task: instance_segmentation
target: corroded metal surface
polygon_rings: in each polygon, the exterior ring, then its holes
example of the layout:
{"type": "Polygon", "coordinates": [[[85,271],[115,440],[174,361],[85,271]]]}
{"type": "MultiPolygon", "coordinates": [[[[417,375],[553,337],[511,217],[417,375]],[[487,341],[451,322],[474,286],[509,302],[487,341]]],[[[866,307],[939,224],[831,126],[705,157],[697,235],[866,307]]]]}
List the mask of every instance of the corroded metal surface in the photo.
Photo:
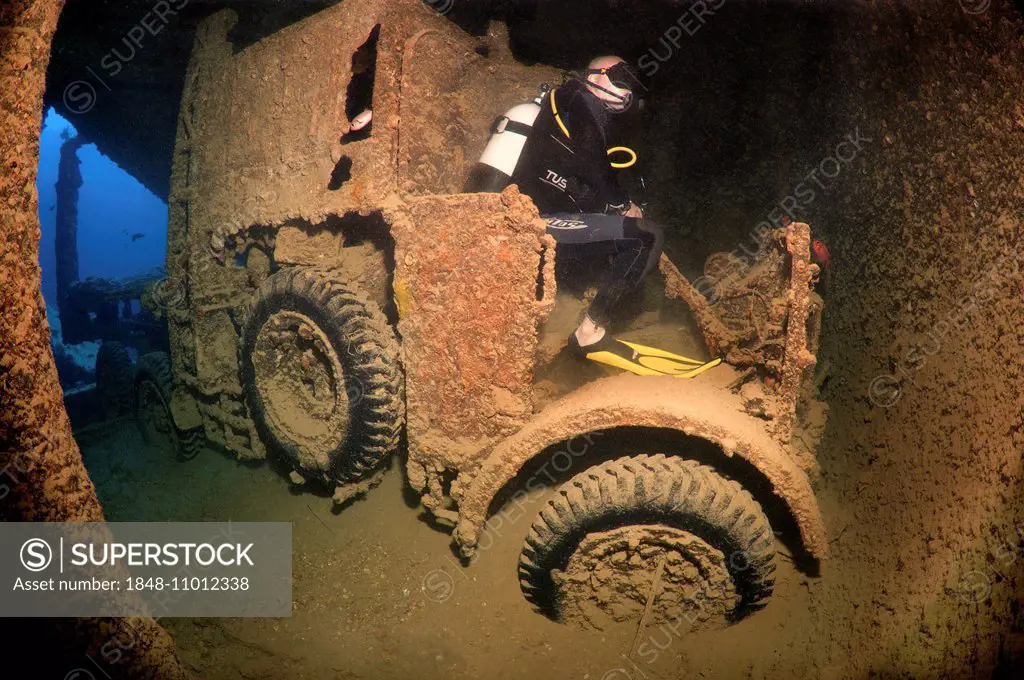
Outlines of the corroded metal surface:
{"type": "MultiPolygon", "coordinates": [[[[337,253],[326,263],[317,251],[287,239],[300,226],[317,225],[348,215],[368,214],[392,188],[395,134],[384,134],[396,126],[399,63],[388,47],[405,32],[406,3],[355,0],[305,19],[235,54],[227,35],[237,21],[233,11],[218,12],[200,25],[187,75],[179,118],[169,211],[168,262],[169,317],[175,377],[176,420],[203,421],[208,437],[247,459],[266,455],[242,402],[236,353],[238,320],[251,295],[269,273],[278,229],[286,228],[284,263],[342,267],[351,259],[337,253]],[[374,103],[380,134],[343,147],[338,141],[350,126],[345,115],[346,92],[353,75],[353,56],[379,22],[385,25],[380,37],[374,103]],[[331,191],[332,174],[344,155],[351,164],[352,180],[331,191]]],[[[340,246],[342,228],[319,229],[340,246]]],[[[380,253],[371,253],[371,259],[380,262],[380,253]]]]}
{"type": "Polygon", "coordinates": [[[731,578],[727,558],[722,552],[702,539],[686,531],[661,525],[632,525],[588,534],[573,552],[564,571],[556,574],[554,579],[559,591],[561,621],[587,629],[603,630],[612,621],[638,621],[643,618],[648,601],[653,605],[644,620],[647,624],[678,624],[684,631],[705,630],[728,626],[727,614],[738,605],[741,599],[731,578]]]}
{"type": "Polygon", "coordinates": [[[659,268],[665,279],[665,290],[667,296],[680,299],[687,305],[693,314],[706,346],[712,357],[720,356],[727,352],[729,344],[729,331],[715,314],[708,302],[691,284],[664,253],[659,262],[659,268]]]}
{"type": "MultiPolygon", "coordinates": [[[[460,192],[465,180],[487,142],[486,132],[496,116],[522,101],[536,97],[541,82],[557,84],[562,77],[560,70],[541,64],[523,65],[512,56],[504,26],[492,23],[486,36],[478,38],[453,30],[450,23],[435,16],[407,27],[418,26],[420,30],[410,32],[402,47],[401,80],[398,137],[398,189],[406,195],[452,194],[460,192]],[[486,58],[479,53],[481,47],[486,47],[486,58]]],[[[409,14],[419,16],[420,12],[410,8],[409,14]]]]}
{"type": "Polygon", "coordinates": [[[532,391],[536,329],[548,311],[555,288],[550,276],[538,301],[542,256],[548,246],[543,224],[530,201],[512,187],[503,194],[475,194],[418,198],[387,214],[396,241],[394,289],[400,320],[398,328],[403,341],[406,374],[410,462],[460,469],[471,455],[520,429],[533,416],[532,391]]]}
{"type": "MultiPolygon", "coordinates": [[[[103,522],[104,514],[72,433],[50,345],[50,333],[40,286],[38,209],[36,187],[43,96],[51,42],[63,4],[58,0],[16,0],[0,6],[0,155],[4,160],[4,171],[0,176],[0,500],[0,519],[6,521],[103,522]]],[[[55,619],[48,626],[54,644],[38,635],[39,627],[8,628],[3,638],[12,651],[29,644],[20,661],[38,668],[56,660],[78,663],[85,654],[94,654],[131,628],[131,646],[123,647],[117,671],[121,677],[184,679],[187,673],[176,657],[172,639],[153,618],[55,619]]],[[[137,604],[134,592],[108,595],[137,604]]]]}
{"type": "Polygon", "coordinates": [[[738,368],[749,370],[745,379],[760,378],[755,408],[759,416],[769,420],[769,430],[784,444],[789,445],[796,417],[796,403],[808,368],[814,365],[823,301],[811,291],[815,279],[809,255],[809,225],[802,223],[791,223],[766,236],[756,256],[740,257],[732,253],[714,253],[706,261],[703,281],[708,284],[707,297],[699,291],[663,255],[661,268],[666,280],[666,294],[683,300],[691,310],[710,353],[738,368]]]}
{"type": "Polygon", "coordinates": [[[811,275],[810,270],[810,231],[808,225],[796,222],[787,230],[786,245],[790,258],[790,276],[788,296],[789,313],[786,327],[785,354],[780,387],[778,394],[784,405],[777,423],[777,435],[781,441],[790,441],[796,417],[796,405],[802,380],[807,370],[814,366],[816,358],[808,348],[807,323],[810,300],[811,275]]]}
{"type": "MultiPolygon", "coordinates": [[[[482,132],[495,114],[535,94],[538,83],[558,78],[552,68],[517,64],[503,31],[492,29],[486,37],[470,37],[414,0],[351,0],[298,22],[236,53],[227,38],[236,18],[230,11],[213,15],[199,30],[182,103],[171,197],[168,275],[183,302],[170,311],[177,390],[195,398],[197,411],[180,417],[201,418],[211,439],[247,458],[265,455],[241,397],[236,336],[246,303],[270,269],[268,264],[327,267],[338,279],[387,289],[387,279],[366,275],[388,266],[406,369],[410,482],[436,516],[454,518],[441,482],[447,470],[462,473],[455,500],[465,502],[462,530],[482,521],[491,496],[545,440],[568,426],[534,415],[532,388],[539,324],[550,310],[555,292],[553,246],[531,202],[513,188],[500,195],[455,195],[486,140],[482,132]],[[353,57],[379,24],[371,133],[367,139],[341,145],[339,137],[349,131],[345,102],[356,68],[353,57]],[[360,220],[380,237],[365,252],[350,249],[350,226],[360,220]],[[487,58],[474,48],[487,43],[487,58]]],[[[820,519],[802,473],[767,435],[762,423],[743,414],[744,400],[718,385],[728,406],[719,414],[701,413],[692,385],[643,383],[631,397],[584,390],[554,408],[579,413],[578,423],[686,428],[759,465],[803,522],[812,553],[820,542],[820,519]],[[661,404],[639,397],[648,392],[661,393],[661,404]]],[[[669,292],[685,299],[693,311],[713,354],[744,366],[763,359],[666,260],[662,262],[669,292]]],[[[786,316],[786,301],[770,309],[772,323],[786,316]]]]}
{"type": "MultiPolygon", "coordinates": [[[[200,25],[186,79],[179,120],[169,211],[168,295],[177,405],[194,398],[198,408],[176,408],[176,419],[204,422],[209,438],[248,458],[264,455],[242,404],[235,350],[238,324],[246,302],[268,273],[267,264],[328,267],[339,280],[359,288],[386,310],[390,306],[391,224],[409,224],[406,252],[423,245],[414,235],[440,228],[443,221],[468,232],[458,246],[479,257],[478,283],[467,280],[454,294],[479,287],[483,272],[496,270],[482,233],[506,237],[496,228],[470,234],[484,207],[432,214],[427,204],[403,203],[404,197],[455,193],[487,140],[480,133],[497,113],[534,94],[540,81],[558,77],[555,68],[521,65],[512,57],[504,32],[472,37],[417,0],[348,0],[344,5],[328,8],[235,53],[228,35],[238,19],[232,11],[217,12],[200,25]],[[346,110],[353,77],[361,68],[354,56],[380,26],[374,65],[373,128],[366,140],[340,143],[350,128],[346,110]],[[351,248],[352,227],[373,233],[362,246],[351,248]],[[481,44],[489,45],[486,58],[474,50],[481,44]]],[[[470,428],[469,438],[482,443],[510,429],[529,409],[524,401],[526,372],[516,368],[514,380],[506,370],[481,407],[495,416],[477,415],[480,427],[470,428]]],[[[537,312],[525,282],[537,279],[536,243],[523,250],[513,247],[514,261],[496,263],[508,267],[523,265],[522,286],[513,287],[529,318],[537,312]]],[[[518,345],[507,357],[516,367],[534,343],[514,333],[518,345]]],[[[528,221],[529,216],[501,218],[502,206],[491,219],[495,225],[528,221]]]]}
{"type": "Polygon", "coordinates": [[[526,462],[551,445],[590,433],[626,426],[669,428],[718,444],[725,456],[740,456],[762,472],[773,487],[773,493],[786,504],[797,522],[806,550],[817,558],[824,558],[828,551],[824,526],[807,474],[765,430],[763,422],[743,413],[741,400],[714,380],[684,381],[669,377],[660,378],[622,375],[595,382],[571,394],[542,412],[517,433],[498,444],[473,474],[472,480],[459,499],[461,517],[454,538],[465,554],[471,554],[483,528],[491,500],[518,472],[526,462]]]}

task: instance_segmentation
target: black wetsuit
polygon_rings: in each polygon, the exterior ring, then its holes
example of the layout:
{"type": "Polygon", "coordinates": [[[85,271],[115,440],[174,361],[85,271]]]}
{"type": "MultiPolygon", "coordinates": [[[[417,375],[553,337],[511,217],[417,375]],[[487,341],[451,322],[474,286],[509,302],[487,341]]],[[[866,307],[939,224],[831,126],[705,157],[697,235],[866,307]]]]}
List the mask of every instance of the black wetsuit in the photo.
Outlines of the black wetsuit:
{"type": "Polygon", "coordinates": [[[550,95],[544,97],[541,111],[534,123],[513,177],[513,182],[533,200],[542,215],[550,218],[548,230],[559,244],[558,257],[595,258],[611,252],[614,258],[611,270],[588,311],[592,320],[603,327],[609,323],[611,311],[623,296],[637,285],[652,268],[660,256],[663,241],[660,229],[649,223],[619,215],[630,206],[629,197],[620,186],[607,154],[607,136],[611,115],[600,101],[579,80],[570,80],[556,90],[554,96],[559,118],[568,131],[568,137],[554,116],[550,95]]]}

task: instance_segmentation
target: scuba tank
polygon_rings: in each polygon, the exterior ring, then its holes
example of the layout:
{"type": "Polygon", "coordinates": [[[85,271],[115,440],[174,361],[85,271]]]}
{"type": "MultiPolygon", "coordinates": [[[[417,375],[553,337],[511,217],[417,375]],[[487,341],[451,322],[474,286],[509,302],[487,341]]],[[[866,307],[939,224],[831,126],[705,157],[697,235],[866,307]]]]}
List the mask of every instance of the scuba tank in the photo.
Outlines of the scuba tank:
{"type": "Polygon", "coordinates": [[[471,172],[463,189],[463,193],[480,193],[499,192],[509,185],[533,125],[541,109],[541,103],[550,90],[549,85],[543,84],[538,98],[517,105],[495,120],[491,129],[491,136],[483,153],[471,172]]]}

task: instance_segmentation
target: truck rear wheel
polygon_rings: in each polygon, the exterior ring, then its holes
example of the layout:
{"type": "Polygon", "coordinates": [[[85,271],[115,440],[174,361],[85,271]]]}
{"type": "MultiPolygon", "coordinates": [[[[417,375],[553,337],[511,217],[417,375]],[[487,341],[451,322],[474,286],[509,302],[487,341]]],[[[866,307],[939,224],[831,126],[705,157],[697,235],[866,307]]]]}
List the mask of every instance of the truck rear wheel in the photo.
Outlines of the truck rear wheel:
{"type": "Polygon", "coordinates": [[[283,454],[292,467],[309,481],[344,484],[361,480],[384,465],[397,447],[404,421],[404,384],[399,362],[399,348],[395,335],[377,306],[354,291],[330,279],[326,273],[304,268],[291,268],[274,274],[261,284],[246,315],[241,343],[241,374],[247,405],[264,441],[283,454]]]}
{"type": "Polygon", "coordinates": [[[104,341],[98,351],[96,363],[96,390],[104,419],[112,419],[130,415],[132,411],[132,385],[133,365],[131,357],[123,344],[116,341],[104,341]]]}
{"type": "Polygon", "coordinates": [[[180,460],[184,461],[194,459],[201,451],[206,440],[202,427],[184,431],[176,428],[170,408],[172,389],[172,371],[170,356],[164,352],[152,352],[139,358],[134,381],[135,389],[135,409],[136,419],[144,439],[151,444],[169,449],[180,460]]]}
{"type": "Polygon", "coordinates": [[[527,599],[543,614],[554,620],[598,629],[607,621],[639,620],[652,598],[647,623],[678,623],[697,630],[730,625],[764,606],[772,591],[775,553],[773,532],[759,504],[738,484],[695,462],[661,455],[620,458],[585,470],[560,487],[540,512],[526,538],[519,562],[520,585],[527,599]]]}

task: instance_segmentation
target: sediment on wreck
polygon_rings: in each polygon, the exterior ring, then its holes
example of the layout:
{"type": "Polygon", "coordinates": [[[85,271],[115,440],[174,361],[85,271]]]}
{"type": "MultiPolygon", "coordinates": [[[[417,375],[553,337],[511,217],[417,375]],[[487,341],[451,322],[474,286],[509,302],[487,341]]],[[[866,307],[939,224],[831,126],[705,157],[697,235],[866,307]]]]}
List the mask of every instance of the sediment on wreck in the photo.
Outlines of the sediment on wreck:
{"type": "Polygon", "coordinates": [[[819,456],[825,479],[820,490],[831,525],[846,531],[834,546],[834,586],[821,622],[844,649],[855,650],[845,671],[853,678],[889,666],[915,674],[951,677],[997,677],[1024,662],[1020,612],[1022,563],[1018,546],[1024,521],[1020,502],[1024,440],[1024,326],[1024,279],[1020,263],[1024,257],[1024,126],[1022,17],[1008,0],[979,3],[878,2],[849,11],[837,36],[834,114],[843,133],[863,145],[862,163],[839,180],[830,195],[813,207],[835,260],[821,337],[820,360],[830,365],[829,424],[819,456]],[[852,588],[899,595],[891,614],[877,607],[863,607],[839,593],[852,588]],[[872,630],[873,645],[858,648],[860,631],[872,630]],[[927,641],[909,654],[906,640],[927,641]]]}
{"type": "MultiPolygon", "coordinates": [[[[51,349],[38,263],[39,228],[36,183],[43,94],[52,38],[63,3],[59,0],[18,0],[0,5],[0,157],[4,166],[0,176],[0,420],[0,519],[7,521],[103,521],[103,513],[72,434],[51,349]]],[[[152,619],[73,619],[50,624],[33,621],[4,626],[4,643],[32,661],[41,676],[45,666],[62,675],[84,663],[86,654],[96,655],[113,640],[125,641],[130,630],[132,643],[117,663],[104,666],[111,677],[172,679],[186,677],[167,633],[152,619]]]]}

